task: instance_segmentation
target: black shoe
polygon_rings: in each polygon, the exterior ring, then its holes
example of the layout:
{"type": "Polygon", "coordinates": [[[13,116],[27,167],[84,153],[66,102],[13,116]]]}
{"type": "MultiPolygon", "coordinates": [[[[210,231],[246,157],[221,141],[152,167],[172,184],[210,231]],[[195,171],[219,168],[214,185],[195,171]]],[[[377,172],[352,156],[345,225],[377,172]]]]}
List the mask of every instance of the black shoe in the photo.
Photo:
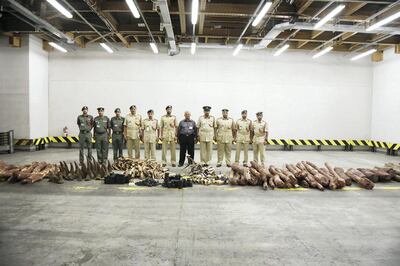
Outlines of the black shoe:
{"type": "Polygon", "coordinates": [[[223,165],[219,163],[215,166],[217,167],[221,167],[223,165]]]}
{"type": "Polygon", "coordinates": [[[184,164],[183,163],[179,163],[178,167],[182,167],[184,164]]]}

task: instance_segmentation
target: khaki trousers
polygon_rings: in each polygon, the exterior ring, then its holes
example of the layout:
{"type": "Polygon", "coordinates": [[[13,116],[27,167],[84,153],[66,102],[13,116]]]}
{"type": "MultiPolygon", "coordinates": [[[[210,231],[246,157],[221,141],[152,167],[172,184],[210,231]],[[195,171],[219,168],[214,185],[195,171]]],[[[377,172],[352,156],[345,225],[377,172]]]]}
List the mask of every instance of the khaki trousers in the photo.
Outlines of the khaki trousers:
{"type": "Polygon", "coordinates": [[[236,147],[235,163],[239,163],[240,159],[240,155],[242,147],[243,147],[244,154],[244,158],[243,163],[248,163],[248,151],[249,143],[241,143],[237,142],[236,147]]]}
{"type": "Polygon", "coordinates": [[[146,159],[156,159],[155,153],[156,147],[156,143],[152,142],[144,142],[145,158],[146,159]]]}
{"type": "Polygon", "coordinates": [[[222,164],[222,162],[225,155],[226,164],[229,165],[231,164],[231,143],[218,143],[217,146],[218,164],[222,164]]]}
{"type": "Polygon", "coordinates": [[[176,145],[174,140],[170,141],[168,141],[165,139],[163,139],[162,144],[162,163],[165,164],[167,163],[167,155],[168,145],[170,150],[171,156],[171,162],[172,164],[176,164],[176,145]]]}
{"type": "Polygon", "coordinates": [[[254,161],[258,163],[259,161],[259,155],[260,157],[260,163],[262,163],[263,164],[265,160],[265,147],[263,143],[253,143],[254,161]]]}
{"type": "Polygon", "coordinates": [[[133,149],[135,149],[135,159],[140,159],[140,140],[139,138],[135,139],[131,139],[129,138],[127,139],[127,143],[128,157],[133,159],[132,154],[133,149]]]}
{"type": "Polygon", "coordinates": [[[200,141],[200,159],[202,164],[210,164],[212,157],[212,141],[204,142],[206,141],[200,141]]]}

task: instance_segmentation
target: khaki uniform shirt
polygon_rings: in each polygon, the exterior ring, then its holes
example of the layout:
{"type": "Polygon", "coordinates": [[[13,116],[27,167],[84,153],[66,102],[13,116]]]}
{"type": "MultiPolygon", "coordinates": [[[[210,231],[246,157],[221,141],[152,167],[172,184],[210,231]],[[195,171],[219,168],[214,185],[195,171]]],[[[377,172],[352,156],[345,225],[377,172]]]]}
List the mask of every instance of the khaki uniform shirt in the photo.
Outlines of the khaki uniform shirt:
{"type": "Polygon", "coordinates": [[[236,121],[236,128],[237,132],[236,141],[238,143],[249,143],[250,141],[251,120],[249,119],[244,119],[246,120],[240,119],[236,121]]]}
{"type": "Polygon", "coordinates": [[[253,123],[254,134],[253,143],[258,144],[263,143],[265,142],[266,132],[268,131],[268,127],[267,122],[266,123],[263,119],[261,122],[258,122],[258,120],[255,120],[253,123]]]}
{"type": "Polygon", "coordinates": [[[214,135],[214,129],[216,126],[216,122],[214,117],[213,116],[209,116],[207,119],[205,116],[201,116],[198,121],[197,125],[199,129],[199,133],[200,141],[208,142],[213,141],[214,135]]]}
{"type": "Polygon", "coordinates": [[[224,119],[223,117],[219,118],[218,118],[216,122],[217,134],[217,141],[220,143],[232,143],[233,139],[233,135],[232,131],[234,128],[234,122],[232,118],[228,118],[224,119]]]}
{"type": "Polygon", "coordinates": [[[91,130],[93,126],[93,116],[89,115],[83,116],[85,115],[79,115],[77,119],[77,124],[79,127],[80,132],[85,133],[89,133],[91,130]]]}
{"type": "Polygon", "coordinates": [[[142,129],[144,133],[143,134],[143,140],[144,142],[155,143],[157,139],[158,122],[155,118],[151,120],[147,118],[142,121],[142,129]]]}
{"type": "Polygon", "coordinates": [[[127,128],[127,138],[132,139],[136,139],[140,138],[140,131],[142,120],[141,116],[138,114],[133,115],[130,113],[125,117],[124,126],[128,127],[127,128]]]}
{"type": "Polygon", "coordinates": [[[160,128],[162,129],[163,133],[161,137],[167,141],[174,141],[176,136],[176,129],[178,125],[176,118],[174,115],[169,116],[165,115],[161,117],[160,124],[160,128]]]}
{"type": "Polygon", "coordinates": [[[94,118],[94,130],[95,134],[102,134],[107,133],[109,128],[110,128],[110,120],[107,116],[103,116],[103,117],[98,116],[94,118]]]}

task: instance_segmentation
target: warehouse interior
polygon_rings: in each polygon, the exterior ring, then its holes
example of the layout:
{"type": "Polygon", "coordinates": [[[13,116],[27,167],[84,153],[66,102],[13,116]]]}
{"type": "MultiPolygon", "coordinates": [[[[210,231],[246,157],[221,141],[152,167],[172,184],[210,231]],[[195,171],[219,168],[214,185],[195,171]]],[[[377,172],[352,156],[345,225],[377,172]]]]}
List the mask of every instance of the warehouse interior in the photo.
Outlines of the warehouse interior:
{"type": "Polygon", "coordinates": [[[400,209],[397,204],[400,197],[400,104],[400,0],[233,0],[0,0],[0,200],[5,203],[0,205],[0,265],[361,265],[400,265],[400,209]],[[106,152],[99,149],[98,107],[104,108],[104,115],[112,120],[118,107],[127,124],[133,106],[141,117],[139,159],[129,157],[129,126],[124,124],[120,133],[108,125],[106,152]],[[180,151],[183,147],[180,130],[188,110],[199,131],[186,135],[193,138],[194,164],[180,163],[180,151]],[[237,160],[239,124],[244,109],[251,124],[248,131],[248,161],[237,160]],[[80,161],[83,131],[79,119],[84,106],[93,118],[89,132],[92,160],[89,155],[80,161]],[[154,129],[154,158],[147,154],[145,121],[149,110],[153,110],[158,127],[154,129]],[[170,105],[176,121],[174,128],[176,151],[163,136],[163,120],[170,105]],[[203,137],[202,118],[206,117],[207,106],[215,120],[211,141],[203,137]],[[123,157],[116,159],[114,134],[122,134],[123,157]],[[224,138],[219,132],[229,132],[228,153],[220,150],[224,138]],[[204,142],[211,142],[210,161],[203,160],[204,142]],[[232,129],[219,125],[225,119],[223,109],[228,109],[228,119],[232,119],[232,129]],[[254,126],[261,121],[266,121],[265,130],[258,134],[254,126]],[[117,182],[116,175],[126,178],[126,182],[111,185],[117,182]],[[262,152],[257,145],[257,137],[262,138],[262,152]],[[108,154],[102,164],[98,153],[108,154]]]}

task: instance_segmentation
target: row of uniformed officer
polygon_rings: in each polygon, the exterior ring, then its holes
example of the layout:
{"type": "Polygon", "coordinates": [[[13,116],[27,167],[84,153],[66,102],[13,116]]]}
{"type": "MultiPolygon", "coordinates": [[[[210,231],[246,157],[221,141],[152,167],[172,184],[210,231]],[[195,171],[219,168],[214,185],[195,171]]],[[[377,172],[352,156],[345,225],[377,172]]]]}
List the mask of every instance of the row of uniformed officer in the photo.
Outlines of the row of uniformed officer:
{"type": "MultiPolygon", "coordinates": [[[[114,160],[122,156],[123,140],[127,141],[128,157],[132,158],[134,149],[136,159],[140,159],[140,141],[144,141],[145,159],[155,159],[155,146],[159,139],[162,141],[162,160],[164,167],[167,162],[167,149],[170,149],[172,166],[176,166],[176,143],[179,133],[176,117],[172,113],[172,106],[168,105],[166,109],[166,115],[161,117],[160,123],[155,119],[153,109],[147,112],[148,116],[144,121],[136,111],[136,105],[131,105],[129,114],[125,118],[121,117],[119,108],[115,109],[115,116],[110,120],[104,113],[104,108],[98,107],[98,115],[95,119],[87,113],[88,109],[85,105],[82,109],[83,114],[78,117],[80,152],[80,161],[83,162],[84,156],[84,148],[88,147],[88,156],[91,157],[91,129],[94,128],[94,137],[96,141],[97,156],[100,163],[104,163],[107,159],[108,151],[108,140],[112,130],[112,137],[114,160]]],[[[265,143],[268,137],[268,124],[262,120],[262,112],[256,113],[257,119],[253,122],[247,118],[247,110],[242,111],[242,118],[236,121],[228,117],[229,110],[223,108],[221,117],[217,119],[210,115],[211,106],[203,106],[204,115],[199,118],[197,125],[192,121],[193,125],[197,132],[191,136],[200,142],[200,160],[202,164],[208,165],[211,161],[213,140],[217,142],[218,159],[217,167],[221,166],[224,158],[228,167],[231,163],[231,144],[236,142],[236,151],[235,162],[239,162],[242,148],[244,152],[243,165],[248,163],[248,146],[253,143],[254,161],[264,163],[265,143]]],[[[188,147],[189,153],[194,158],[194,147],[188,147]]],[[[184,161],[181,151],[180,166],[184,161]]],[[[194,146],[194,142],[189,145],[194,146]]]]}
{"type": "Polygon", "coordinates": [[[235,162],[239,163],[241,150],[243,149],[244,153],[243,165],[247,165],[248,161],[248,150],[249,144],[253,144],[254,157],[254,161],[264,164],[265,158],[265,144],[268,138],[268,124],[264,121],[262,112],[256,113],[257,119],[253,122],[247,118],[247,110],[242,111],[242,118],[235,122],[232,118],[228,117],[229,109],[222,109],[222,117],[216,119],[210,115],[211,106],[203,106],[204,115],[200,117],[197,125],[198,127],[198,136],[200,143],[201,163],[207,165],[211,162],[212,148],[213,141],[217,141],[217,157],[218,155],[217,167],[221,166],[224,158],[228,167],[231,165],[231,147],[232,143],[236,142],[236,151],[235,162]]]}

